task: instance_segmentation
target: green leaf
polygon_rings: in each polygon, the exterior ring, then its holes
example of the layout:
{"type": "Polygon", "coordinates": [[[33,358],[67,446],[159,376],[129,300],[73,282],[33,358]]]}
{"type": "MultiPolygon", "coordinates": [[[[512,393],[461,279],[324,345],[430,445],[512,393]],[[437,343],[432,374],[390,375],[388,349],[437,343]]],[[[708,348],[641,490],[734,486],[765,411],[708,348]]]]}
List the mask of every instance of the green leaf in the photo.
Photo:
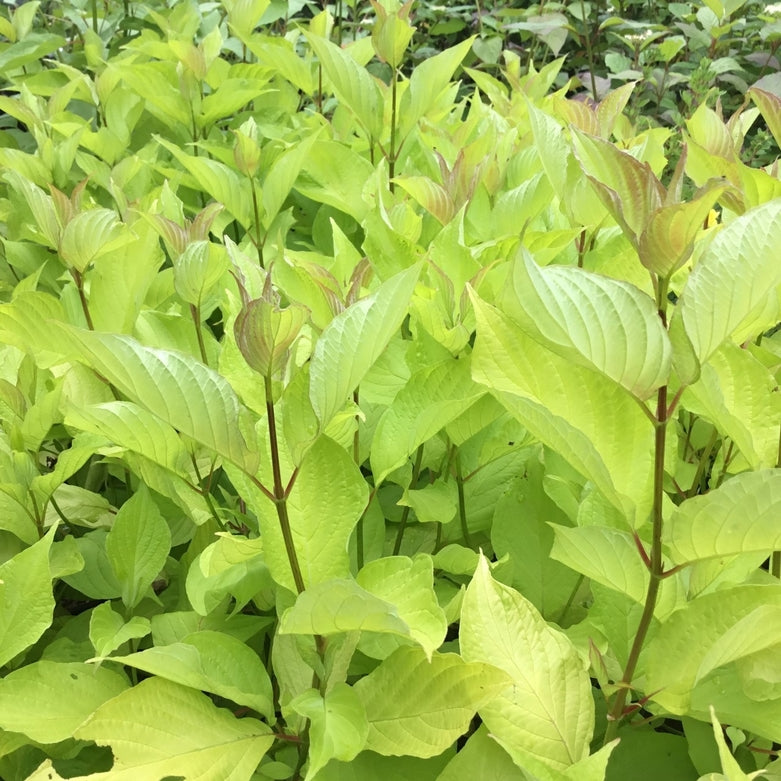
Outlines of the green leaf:
{"type": "Polygon", "coordinates": [[[444,766],[453,755],[454,750],[448,750],[437,756],[425,759],[407,756],[383,756],[371,751],[364,751],[348,763],[332,761],[318,774],[317,781],[411,781],[436,781],[444,766]]]}
{"type": "Polygon", "coordinates": [[[522,249],[512,264],[510,278],[501,300],[504,310],[516,320],[526,332],[558,354],[601,372],[642,400],[649,398],[657,388],[666,383],[670,371],[672,349],[653,300],[631,284],[576,268],[554,265],[540,269],[526,250],[522,249]]]}
{"type": "Polygon", "coordinates": [[[170,645],[158,646],[130,655],[111,657],[108,661],[118,662],[197,690],[207,691],[258,711],[270,721],[274,721],[274,708],[270,677],[259,656],[243,642],[222,632],[212,631],[199,631],[185,637],[182,641],[170,645]]]}
{"type": "Polygon", "coordinates": [[[494,781],[522,781],[522,773],[509,756],[492,737],[484,725],[481,725],[446,767],[436,781],[469,781],[473,779],[490,779],[494,781]]]}
{"type": "Polygon", "coordinates": [[[761,317],[768,300],[768,290],[774,290],[781,282],[781,266],[774,262],[774,252],[781,239],[781,203],[777,200],[751,210],[731,222],[715,236],[690,274],[673,316],[673,323],[679,316],[697,357],[702,364],[739,328],[753,330],[756,334],[776,321],[772,315],[772,323],[766,324],[761,317]]]}
{"type": "Polygon", "coordinates": [[[132,402],[116,401],[97,405],[81,406],[69,406],[65,415],[66,425],[101,435],[117,445],[139,454],[174,473],[184,477],[191,465],[190,455],[174,428],[143,408],[132,402]]]}
{"type": "Polygon", "coordinates": [[[144,597],[147,591],[164,566],[171,546],[171,535],[168,525],[161,515],[146,486],[142,485],[132,498],[123,504],[116,517],[106,540],[106,552],[115,575],[122,588],[122,600],[126,607],[132,610],[144,597]]]}
{"type": "Polygon", "coordinates": [[[451,84],[451,80],[455,71],[469,52],[475,37],[472,36],[432,57],[426,58],[416,64],[412,71],[407,89],[402,96],[399,106],[399,136],[404,137],[417,124],[418,120],[429,113],[435,107],[440,96],[451,84]]]}
{"type": "Polygon", "coordinates": [[[345,145],[330,140],[319,140],[313,146],[307,158],[302,165],[300,174],[294,187],[297,191],[319,203],[330,205],[361,222],[369,211],[368,205],[363,197],[363,191],[374,172],[372,165],[363,157],[345,145]]]}
{"type": "Polygon", "coordinates": [[[612,143],[586,134],[573,129],[573,143],[577,157],[600,199],[613,217],[636,247],[643,231],[647,226],[652,214],[664,204],[665,190],[647,163],[642,163],[630,154],[621,150],[612,143]]]}
{"type": "Polygon", "coordinates": [[[76,539],[77,550],[85,562],[82,571],[63,577],[64,581],[70,586],[91,599],[108,600],[121,597],[122,589],[115,576],[107,555],[105,542],[108,535],[106,529],[97,529],[76,539]]]}
{"type": "Polygon", "coordinates": [[[463,356],[459,359],[448,360],[424,368],[414,374],[397,394],[389,407],[382,415],[375,430],[370,453],[373,477],[377,486],[394,470],[406,463],[407,459],[417,448],[458,417],[484,394],[485,390],[472,380],[470,356],[463,356]]]}
{"type": "Polygon", "coordinates": [[[524,756],[530,755],[544,765],[562,771],[587,757],[594,726],[594,710],[588,671],[571,642],[563,633],[549,626],[530,603],[516,591],[493,580],[487,561],[483,556],[464,598],[461,617],[460,646],[465,660],[485,662],[506,671],[513,683],[480,709],[480,715],[489,731],[520,767],[524,767],[524,756]]]}
{"type": "MultiPolygon", "coordinates": [[[[309,587],[333,578],[343,577],[349,573],[348,543],[353,530],[368,501],[368,488],[354,461],[346,451],[329,438],[321,435],[303,458],[296,481],[287,501],[287,509],[293,540],[304,582],[309,587]]],[[[267,564],[275,581],[291,590],[295,590],[293,577],[276,511],[270,501],[264,497],[257,500],[267,564]]]]}
{"type": "Polygon", "coordinates": [[[93,209],[76,215],[65,225],[59,244],[59,254],[63,261],[69,266],[82,273],[97,258],[133,240],[133,236],[118,219],[114,211],[107,209],[93,209]]]}
{"type": "Polygon", "coordinates": [[[140,616],[134,616],[128,622],[112,609],[111,602],[106,601],[94,608],[90,617],[89,636],[98,658],[106,657],[125,643],[131,640],[143,638],[151,633],[151,624],[148,618],[140,616]]]}
{"type": "Polygon", "coordinates": [[[778,432],[781,421],[781,399],[775,390],[777,380],[750,352],[726,341],[702,367],[699,380],[684,391],[682,403],[686,410],[706,419],[730,438],[752,469],[775,466],[778,455],[778,432]]]}
{"type": "Polygon", "coordinates": [[[52,622],[54,602],[49,564],[49,553],[56,528],[53,526],[45,537],[0,565],[0,667],[4,666],[12,659],[38,640],[52,622]]]}
{"type": "Polygon", "coordinates": [[[405,647],[397,650],[368,675],[357,682],[354,687],[364,705],[369,726],[366,748],[384,755],[430,757],[439,754],[466,730],[476,711],[502,691],[509,684],[506,675],[488,664],[465,662],[455,654],[434,654],[430,663],[421,649],[405,647]]]}
{"type": "Polygon", "coordinates": [[[195,306],[200,306],[208,293],[219,281],[228,269],[229,265],[227,254],[222,248],[207,241],[197,241],[190,243],[174,264],[174,285],[177,292],[184,301],[195,306]]]}
{"type": "MultiPolygon", "coordinates": [[[[644,652],[647,669],[644,689],[653,693],[653,700],[672,713],[685,714],[689,711],[691,700],[697,696],[697,687],[720,667],[770,647],[777,647],[781,622],[781,588],[774,584],[763,586],[740,586],[700,596],[672,614],[651,638],[644,652]]],[[[725,690],[710,702],[716,707],[731,693],[725,690]]]]}
{"type": "MultiPolygon", "coordinates": [[[[508,554],[512,565],[512,582],[505,581],[525,596],[546,619],[561,622],[563,616],[568,614],[571,595],[578,585],[579,575],[550,556],[554,539],[553,524],[567,524],[569,520],[544,491],[542,464],[531,460],[524,469],[525,476],[515,479],[506,492],[495,505],[490,534],[493,548],[498,558],[508,554]]],[[[464,574],[473,574],[479,559],[474,553],[474,560],[464,574]]]]}
{"type": "Polygon", "coordinates": [[[723,183],[705,187],[692,200],[663,207],[652,213],[645,229],[639,237],[638,252],[640,259],[644,266],[654,273],[662,277],[669,277],[675,270],[683,265],[692,253],[695,240],[703,229],[713,205],[726,188],[723,183]]]}
{"type": "Polygon", "coordinates": [[[763,553],[781,549],[781,530],[777,521],[781,510],[781,469],[769,469],[756,472],[746,472],[736,476],[704,495],[691,498],[677,507],[665,525],[667,547],[675,563],[687,563],[710,558],[721,558],[744,553],[763,553]]]}
{"type": "Polygon", "coordinates": [[[188,155],[176,145],[156,135],[157,142],[169,150],[184,168],[194,179],[197,187],[220,203],[247,229],[253,224],[252,209],[252,200],[249,181],[227,165],[219,161],[205,157],[188,155]]]}
{"type": "Polygon", "coordinates": [[[409,628],[409,636],[419,643],[426,653],[427,658],[431,659],[432,653],[444,642],[447,629],[447,620],[434,592],[433,565],[431,557],[421,554],[412,559],[401,556],[384,557],[371,562],[362,568],[356,577],[357,583],[371,593],[394,606],[394,611],[409,628]]]}
{"type": "Polygon", "coordinates": [[[258,456],[252,442],[245,439],[241,431],[250,429],[249,413],[240,403],[234,391],[224,378],[192,357],[182,353],[146,347],[129,336],[73,330],[68,333],[80,349],[82,360],[97,371],[130,398],[183,433],[251,473],[257,469],[258,456]]]}
{"type": "Polygon", "coordinates": [[[237,613],[260,591],[271,588],[272,584],[263,553],[263,541],[259,538],[249,539],[220,532],[216,541],[204,549],[190,567],[187,574],[186,587],[187,596],[195,611],[202,616],[207,616],[221,604],[229,594],[235,601],[233,612],[237,613]]]}
{"type": "Polygon", "coordinates": [[[317,55],[339,101],[352,111],[372,141],[377,140],[383,133],[383,95],[376,80],[345,51],[323,38],[311,34],[306,37],[310,45],[317,55]]]}
{"type": "Polygon", "coordinates": [[[420,266],[412,266],[384,282],[377,291],[349,307],[332,320],[317,341],[312,358],[310,372],[311,383],[310,398],[321,425],[325,426],[347,402],[348,398],[380,355],[406,316],[410,298],[420,272],[420,266]]]}
{"type": "Polygon", "coordinates": [[[573,569],[602,584],[626,594],[639,603],[644,603],[649,579],[648,571],[639,555],[631,534],[617,529],[595,526],[569,528],[554,524],[555,539],[551,553],[552,557],[573,569]]]}
{"type": "Polygon", "coordinates": [[[650,510],[652,463],[652,427],[634,399],[622,388],[602,375],[555,355],[530,338],[508,318],[475,297],[474,302],[477,319],[477,336],[472,362],[474,380],[490,387],[496,396],[526,428],[563,457],[576,469],[593,482],[611,503],[621,511],[631,524],[644,524],[650,510]]]}
{"type": "Polygon", "coordinates": [[[61,663],[43,660],[25,666],[6,675],[0,682],[0,727],[15,732],[20,732],[41,743],[55,743],[71,738],[75,729],[102,704],[129,688],[125,677],[111,670],[93,667],[82,663],[61,663]]]}
{"type": "Polygon", "coordinates": [[[781,100],[777,95],[752,85],[746,94],[752,99],[759,109],[769,129],[775,140],[777,145],[781,146],[781,100]]]}
{"type": "Polygon", "coordinates": [[[196,777],[205,781],[249,781],[261,758],[271,746],[274,739],[268,727],[254,719],[236,719],[227,710],[218,708],[202,693],[153,676],[101,706],[73,735],[80,740],[88,740],[111,747],[116,761],[112,770],[88,776],[96,781],[156,781],[166,777],[196,777]],[[155,714],[154,722],[150,724],[149,713],[155,714]]]}
{"type": "Polygon", "coordinates": [[[11,71],[36,62],[67,44],[66,40],[62,36],[36,32],[28,34],[23,40],[19,40],[0,51],[0,73],[7,74],[11,71]]]}
{"type": "MultiPolygon", "coordinates": [[[[710,713],[713,732],[718,748],[719,756],[723,772],[722,778],[726,781],[750,781],[752,779],[765,777],[765,773],[761,770],[749,774],[745,773],[731,752],[726,743],[722,726],[718,721],[715,709],[711,705],[710,713]]],[[[717,774],[711,774],[713,777],[717,774]]]]}
{"type": "Polygon", "coordinates": [[[324,696],[315,690],[311,689],[295,698],[288,707],[303,716],[309,719],[309,736],[310,740],[309,763],[305,780],[313,779],[332,758],[347,762],[355,758],[361,751],[365,745],[369,730],[369,726],[363,704],[353,688],[344,683],[337,683],[334,688],[326,692],[324,696]]]}
{"type": "Polygon", "coordinates": [[[286,610],[280,619],[279,634],[317,635],[328,636],[353,631],[365,631],[396,634],[405,637],[410,637],[410,629],[406,622],[398,615],[395,606],[366,590],[353,580],[345,578],[327,581],[308,588],[298,596],[294,605],[286,610]]]}
{"type": "Polygon", "coordinates": [[[49,294],[36,291],[26,291],[16,295],[12,302],[0,305],[0,338],[4,344],[13,345],[19,349],[34,356],[38,366],[45,368],[62,363],[72,349],[68,345],[64,334],[59,329],[59,325],[67,320],[61,302],[49,294]],[[52,322],[57,324],[57,328],[52,328],[52,322]]]}

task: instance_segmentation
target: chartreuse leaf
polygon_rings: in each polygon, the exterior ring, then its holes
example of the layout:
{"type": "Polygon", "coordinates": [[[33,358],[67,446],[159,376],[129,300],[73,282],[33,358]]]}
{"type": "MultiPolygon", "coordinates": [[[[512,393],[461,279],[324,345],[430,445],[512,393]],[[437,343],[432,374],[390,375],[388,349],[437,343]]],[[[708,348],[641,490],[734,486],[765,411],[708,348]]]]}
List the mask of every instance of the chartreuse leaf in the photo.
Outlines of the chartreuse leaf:
{"type": "Polygon", "coordinates": [[[93,667],[82,663],[62,663],[43,660],[22,667],[6,675],[0,682],[0,727],[13,732],[20,732],[41,743],[55,743],[70,738],[77,727],[101,705],[127,689],[128,683],[125,677],[111,670],[93,667]]]}
{"type": "Polygon", "coordinates": [[[389,634],[411,639],[423,648],[428,659],[444,640],[447,628],[446,617],[436,598],[433,588],[433,570],[431,557],[421,556],[411,559],[399,556],[382,558],[371,562],[358,573],[357,580],[344,578],[328,581],[311,587],[298,596],[296,603],[283,614],[279,630],[280,634],[322,635],[327,636],[355,631],[389,634]]]}
{"type": "Polygon", "coordinates": [[[670,368],[672,349],[653,300],[631,284],[576,268],[557,265],[540,268],[523,247],[512,263],[509,282],[501,299],[502,308],[519,323],[526,332],[558,354],[603,373],[640,399],[647,399],[657,388],[666,383],[670,368]]]}
{"type": "Polygon", "coordinates": [[[258,654],[241,641],[223,632],[211,631],[199,631],[185,637],[181,642],[150,648],[140,652],[122,656],[113,656],[107,661],[115,661],[194,689],[210,692],[257,711],[273,722],[274,710],[270,677],[258,654]]]}
{"type": "Polygon", "coordinates": [[[640,237],[652,214],[663,205],[665,198],[664,188],[654,174],[648,162],[642,163],[630,154],[621,150],[610,142],[572,129],[573,142],[576,155],[600,199],[613,217],[636,247],[640,237]]]}
{"type": "Polygon", "coordinates": [[[395,634],[405,637],[410,636],[410,627],[397,613],[393,605],[369,592],[352,579],[343,578],[324,582],[308,588],[299,595],[294,605],[285,612],[280,621],[279,634],[319,635],[328,636],[356,630],[395,634]]]}
{"type": "Polygon", "coordinates": [[[666,277],[686,262],[692,251],[695,239],[702,230],[713,205],[726,188],[723,183],[705,187],[691,200],[662,207],[651,214],[648,223],[639,240],[638,249],[639,258],[645,267],[661,277],[666,277]]]}
{"type": "Polygon", "coordinates": [[[340,143],[319,139],[302,165],[302,170],[296,182],[296,190],[306,196],[320,203],[329,205],[351,216],[358,221],[362,221],[369,211],[368,205],[363,198],[363,191],[374,170],[369,161],[354,150],[340,143]]]}
{"type": "Polygon", "coordinates": [[[376,141],[383,133],[383,95],[377,81],[345,51],[321,37],[312,34],[306,37],[318,57],[338,99],[352,111],[371,139],[376,141]]]}
{"type": "Polygon", "coordinates": [[[249,182],[226,164],[206,157],[189,155],[174,144],[160,137],[156,137],[157,142],[168,149],[195,181],[202,190],[224,206],[244,228],[249,228],[252,223],[252,200],[249,182]]]}
{"type": "Polygon", "coordinates": [[[65,225],[59,244],[59,255],[70,266],[83,273],[91,262],[102,255],[133,241],[133,234],[119,221],[115,212],[109,209],[93,209],[76,215],[65,225]]]}
{"type": "Polygon", "coordinates": [[[49,294],[36,291],[26,291],[16,295],[12,302],[0,305],[0,338],[4,344],[9,344],[34,356],[38,366],[45,368],[61,363],[73,348],[69,346],[63,331],[52,327],[52,320],[58,325],[67,319],[61,302],[49,294]]]}
{"type": "Polygon", "coordinates": [[[485,726],[481,725],[477,731],[471,736],[463,747],[448,764],[442,773],[438,776],[437,781],[470,781],[470,779],[490,779],[494,781],[522,781],[522,773],[509,756],[491,736],[485,726]]]}
{"type": "Polygon", "coordinates": [[[347,402],[349,396],[358,386],[365,375],[385,348],[407,314],[408,304],[420,272],[420,266],[416,265],[404,270],[383,283],[377,291],[349,307],[332,320],[317,341],[311,361],[310,376],[311,381],[310,398],[321,425],[325,426],[347,402]]]}
{"type": "MultiPolygon", "coordinates": [[[[653,700],[672,713],[685,714],[696,697],[696,688],[720,667],[772,647],[778,647],[781,628],[781,587],[774,584],[762,586],[740,586],[699,596],[683,608],[674,612],[651,638],[645,650],[646,672],[645,690],[653,693],[653,700]]],[[[731,694],[723,688],[720,693],[711,692],[712,704],[717,707],[731,694]]],[[[738,726],[752,715],[730,713],[730,720],[738,726]]]]}
{"type": "Polygon", "coordinates": [[[37,641],[52,622],[54,603],[49,563],[49,553],[56,528],[54,525],[45,536],[33,545],[14,556],[0,565],[0,667],[4,666],[17,655],[37,641]]]}
{"type": "Polygon", "coordinates": [[[65,421],[67,425],[104,436],[115,444],[128,449],[183,477],[191,464],[189,455],[181,439],[177,434],[174,428],[152,413],[132,402],[115,401],[91,406],[69,406],[65,415],[65,421]]]}
{"type": "Polygon", "coordinates": [[[364,706],[360,698],[353,688],[344,683],[338,683],[322,696],[317,690],[311,689],[301,694],[290,703],[288,707],[299,714],[309,719],[309,737],[310,741],[309,760],[305,781],[315,778],[318,772],[331,759],[349,761],[355,758],[365,745],[369,730],[369,726],[364,706]]]}
{"type": "Polygon", "coordinates": [[[189,244],[174,265],[174,283],[177,293],[189,304],[200,306],[207,294],[216,284],[227,270],[229,265],[226,251],[219,246],[207,241],[196,241],[189,244]]]}
{"type": "Polygon", "coordinates": [[[88,777],[97,781],[158,781],[165,777],[199,778],[205,781],[249,781],[261,758],[274,742],[269,728],[255,719],[235,719],[229,711],[217,707],[204,694],[161,678],[151,677],[104,704],[73,734],[77,739],[94,741],[99,745],[110,746],[115,758],[114,768],[106,773],[95,773],[88,777]]]}
{"type": "Polygon", "coordinates": [[[402,556],[385,557],[372,561],[362,568],[356,577],[357,583],[371,593],[394,606],[394,612],[409,626],[409,635],[421,645],[430,659],[432,654],[444,641],[447,629],[447,622],[444,611],[440,607],[433,589],[433,564],[430,556],[421,554],[412,559],[402,556]]]}
{"type": "Polygon", "coordinates": [[[550,556],[575,570],[602,584],[626,594],[639,603],[644,603],[649,579],[648,571],[639,555],[631,534],[617,529],[597,526],[569,527],[554,524],[555,539],[550,556]]]}
{"type": "Polygon", "coordinates": [[[702,777],[699,781],[748,781],[752,779],[766,777],[764,771],[759,770],[749,774],[745,773],[727,746],[722,727],[718,720],[715,709],[711,705],[710,714],[712,727],[717,746],[723,773],[711,773],[702,777]]]}
{"type": "Polygon", "coordinates": [[[217,540],[203,550],[190,567],[187,574],[186,587],[187,596],[195,611],[202,616],[207,616],[230,595],[234,600],[234,613],[238,613],[256,594],[272,586],[270,575],[263,556],[263,541],[259,538],[249,539],[220,532],[217,540]]]}
{"type": "Polygon", "coordinates": [[[121,615],[112,610],[111,601],[106,601],[94,608],[90,617],[89,636],[98,658],[105,657],[130,640],[144,637],[152,632],[150,620],[142,616],[135,616],[126,622],[121,615]]]}
{"type": "Polygon", "coordinates": [[[652,461],[652,429],[647,418],[629,393],[603,375],[554,354],[529,337],[512,320],[474,296],[478,334],[472,359],[473,378],[493,389],[495,395],[526,428],[563,457],[576,469],[593,482],[611,503],[619,509],[631,523],[644,523],[650,508],[652,461]]]}
{"type": "Polygon", "coordinates": [[[441,52],[433,57],[427,58],[416,64],[412,72],[408,86],[401,99],[399,106],[399,132],[402,137],[411,131],[420,118],[424,116],[436,106],[438,99],[445,89],[450,86],[453,74],[468,53],[474,41],[473,36],[441,52]]]}
{"type": "Polygon", "coordinates": [[[693,497],[676,507],[665,527],[667,547],[675,563],[687,563],[704,559],[750,553],[770,552],[781,549],[781,531],[778,520],[781,509],[781,469],[770,469],[739,474],[702,496],[693,497]]]}
{"type": "Polygon", "coordinates": [[[435,653],[429,663],[422,649],[403,647],[396,650],[371,673],[357,682],[354,687],[364,706],[369,725],[366,749],[385,755],[406,755],[426,758],[441,753],[466,731],[476,711],[507,687],[510,680],[505,674],[489,664],[466,662],[457,655],[435,653]]]}
{"type": "MultiPolygon", "coordinates": [[[[304,456],[294,485],[287,501],[287,509],[293,540],[304,581],[309,587],[333,578],[345,577],[349,572],[348,542],[354,527],[367,504],[368,488],[353,458],[340,446],[328,437],[320,436],[304,456]]],[[[259,518],[266,562],[273,578],[277,583],[295,591],[295,585],[276,510],[268,499],[248,486],[244,494],[259,518]]]]}
{"type": "Polygon", "coordinates": [[[748,90],[747,94],[755,103],[759,109],[767,125],[777,144],[781,146],[781,101],[777,95],[754,86],[753,86],[748,90]]]}
{"type": "Polygon", "coordinates": [[[123,393],[178,430],[253,474],[259,461],[253,442],[245,440],[241,430],[252,425],[248,422],[249,412],[241,404],[232,388],[224,378],[195,359],[182,353],[146,347],[130,337],[116,334],[90,332],[73,329],[68,332],[73,342],[80,350],[81,359],[113,384],[123,393]]]}
{"type": "Polygon", "coordinates": [[[462,356],[459,360],[451,359],[424,368],[414,374],[400,391],[380,419],[374,434],[370,456],[375,483],[379,484],[391,472],[405,463],[408,457],[416,448],[458,417],[485,393],[485,389],[472,381],[470,356],[462,356]]]}
{"type": "Polygon", "coordinates": [[[318,774],[317,781],[411,781],[437,781],[440,773],[445,765],[455,752],[453,748],[433,757],[424,759],[408,756],[383,756],[371,751],[364,751],[353,760],[345,763],[332,761],[318,774]]]}
{"type": "Polygon", "coordinates": [[[164,565],[171,547],[171,534],[168,526],[151,497],[149,490],[142,484],[138,491],[119,510],[106,540],[106,552],[115,575],[122,588],[122,600],[126,607],[132,610],[143,598],[164,565]]]}
{"type": "Polygon", "coordinates": [[[781,202],[776,200],[751,210],[734,220],[715,236],[690,274],[670,324],[680,318],[697,358],[703,363],[738,329],[755,325],[757,331],[762,331],[766,324],[754,321],[766,305],[769,290],[774,290],[781,282],[781,266],[774,261],[775,249],[781,241],[781,202]]]}
{"type": "Polygon", "coordinates": [[[594,725],[594,709],[588,672],[571,641],[559,631],[549,626],[531,604],[515,590],[493,580],[487,560],[482,556],[475,575],[467,589],[462,607],[460,631],[460,648],[465,659],[494,665],[508,674],[513,683],[479,709],[480,715],[489,731],[522,769],[528,757],[559,772],[587,758],[594,725]]]}
{"type": "Polygon", "coordinates": [[[686,409],[711,422],[723,433],[729,436],[753,470],[775,465],[778,454],[778,432],[781,419],[781,399],[775,391],[776,379],[750,352],[726,341],[702,367],[699,380],[686,388],[681,400],[686,409]]]}

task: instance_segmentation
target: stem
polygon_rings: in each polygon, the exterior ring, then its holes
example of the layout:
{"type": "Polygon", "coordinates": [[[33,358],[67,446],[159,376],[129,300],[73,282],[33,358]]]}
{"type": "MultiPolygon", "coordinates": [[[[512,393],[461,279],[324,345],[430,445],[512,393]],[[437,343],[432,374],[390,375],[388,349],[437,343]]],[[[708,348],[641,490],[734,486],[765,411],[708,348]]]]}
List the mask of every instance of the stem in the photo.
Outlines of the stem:
{"type": "Polygon", "coordinates": [[[250,179],[256,234],[256,238],[255,243],[259,264],[261,268],[265,268],[263,254],[263,243],[261,239],[261,228],[259,208],[256,189],[254,179],[250,179]]]}
{"type": "Polygon", "coordinates": [[[89,330],[94,332],[94,326],[90,312],[84,288],[82,275],[77,269],[71,269],[70,272],[73,279],[77,287],[82,308],[87,324],[89,330]]]}
{"type": "Polygon", "coordinates": [[[265,376],[265,390],[273,476],[273,500],[275,505],[288,559],[298,594],[305,590],[304,583],[293,539],[288,512],[285,488],[282,481],[277,433],[272,391],[271,373],[265,376]]]}
{"type": "MultiPolygon", "coordinates": [[[[778,578],[781,578],[781,551],[773,551],[771,558],[771,574],[778,578]]],[[[781,467],[781,428],[779,434],[779,442],[776,468],[781,467]]]]}
{"type": "Polygon", "coordinates": [[[389,173],[389,188],[391,193],[395,192],[395,184],[393,180],[395,175],[396,155],[397,105],[397,89],[398,73],[394,71],[391,89],[392,107],[390,138],[389,173]]]}
{"type": "Polygon", "coordinates": [[[98,27],[97,4],[97,0],[91,0],[92,22],[93,30],[97,35],[98,31],[98,27]]]}
{"type": "Polygon", "coordinates": [[[464,488],[464,481],[462,473],[461,460],[459,451],[457,451],[455,457],[456,480],[457,484],[459,513],[462,533],[464,541],[466,546],[471,548],[472,544],[467,522],[464,488]]]}
{"type": "Polygon", "coordinates": [[[584,4],[583,0],[580,0],[581,20],[583,24],[584,34],[584,40],[589,68],[593,100],[597,103],[598,99],[596,84],[593,54],[591,43],[590,31],[587,24],[584,4]]]}
{"type": "MultiPolygon", "coordinates": [[[[365,513],[362,513],[356,525],[357,567],[359,570],[363,567],[365,558],[364,541],[364,517],[365,513]]],[[[353,457],[356,465],[360,466],[360,457],[359,453],[360,449],[359,416],[360,415],[356,414],[356,428],[353,437],[353,457]]],[[[357,407],[359,401],[359,391],[357,388],[353,394],[353,400],[357,407]]]]}
{"type": "Polygon", "coordinates": [[[195,328],[202,362],[208,366],[208,362],[203,337],[201,323],[201,313],[199,305],[190,304],[190,310],[195,328]]]}
{"type": "MultiPolygon", "coordinates": [[[[623,674],[621,684],[608,715],[608,724],[603,744],[609,743],[616,737],[639,658],[653,618],[663,572],[662,548],[664,459],[667,424],[667,386],[658,389],[657,400],[657,418],[655,436],[654,486],[652,520],[653,524],[652,541],[650,556],[650,578],[644,607],[623,674]]],[[[664,321],[663,310],[659,313],[664,321]]]]}
{"type": "MultiPolygon", "coordinates": [[[[403,537],[411,508],[408,506],[404,506],[393,550],[393,556],[398,555],[400,550],[403,537]]],[[[416,458],[410,483],[410,489],[416,485],[420,475],[423,453],[423,443],[417,449],[416,458]]]]}

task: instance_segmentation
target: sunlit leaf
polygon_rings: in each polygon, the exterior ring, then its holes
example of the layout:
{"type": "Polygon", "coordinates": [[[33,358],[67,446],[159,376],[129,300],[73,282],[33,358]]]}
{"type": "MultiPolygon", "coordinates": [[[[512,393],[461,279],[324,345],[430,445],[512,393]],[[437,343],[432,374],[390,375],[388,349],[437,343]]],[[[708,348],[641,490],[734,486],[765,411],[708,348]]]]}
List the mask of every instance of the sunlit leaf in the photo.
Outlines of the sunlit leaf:
{"type": "Polygon", "coordinates": [[[504,309],[534,338],[562,356],[602,372],[641,399],[646,399],[659,387],[666,383],[671,361],[671,346],[652,299],[630,284],[579,269],[555,265],[540,268],[524,249],[514,260],[508,286],[501,300],[504,309]]]}
{"type": "Polygon", "coordinates": [[[563,770],[587,757],[594,726],[593,702],[588,672],[573,645],[564,634],[548,625],[530,603],[517,592],[493,579],[486,559],[482,556],[475,575],[467,590],[462,608],[460,639],[461,652],[468,661],[481,661],[499,668],[509,675],[513,683],[479,709],[481,718],[497,741],[521,768],[527,754],[556,770],[563,770]]]}
{"type": "Polygon", "coordinates": [[[508,685],[507,675],[488,664],[465,662],[456,654],[435,654],[429,663],[422,649],[400,648],[378,666],[372,673],[358,681],[354,687],[364,705],[369,726],[366,748],[384,755],[435,756],[447,748],[457,737],[465,732],[475,712],[508,685]]]}

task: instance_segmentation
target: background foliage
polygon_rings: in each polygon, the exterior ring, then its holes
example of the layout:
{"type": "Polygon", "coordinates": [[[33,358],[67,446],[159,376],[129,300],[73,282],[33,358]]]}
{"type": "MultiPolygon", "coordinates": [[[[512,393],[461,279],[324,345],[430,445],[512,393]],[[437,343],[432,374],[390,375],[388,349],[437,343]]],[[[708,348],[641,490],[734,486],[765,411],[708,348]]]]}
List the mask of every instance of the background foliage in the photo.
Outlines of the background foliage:
{"type": "Polygon", "coordinates": [[[781,408],[778,397],[781,242],[779,8],[750,2],[501,5],[225,0],[210,3],[69,1],[4,6],[0,21],[0,775],[4,779],[462,779],[737,779],[781,776],[781,557],[781,408]]]}

